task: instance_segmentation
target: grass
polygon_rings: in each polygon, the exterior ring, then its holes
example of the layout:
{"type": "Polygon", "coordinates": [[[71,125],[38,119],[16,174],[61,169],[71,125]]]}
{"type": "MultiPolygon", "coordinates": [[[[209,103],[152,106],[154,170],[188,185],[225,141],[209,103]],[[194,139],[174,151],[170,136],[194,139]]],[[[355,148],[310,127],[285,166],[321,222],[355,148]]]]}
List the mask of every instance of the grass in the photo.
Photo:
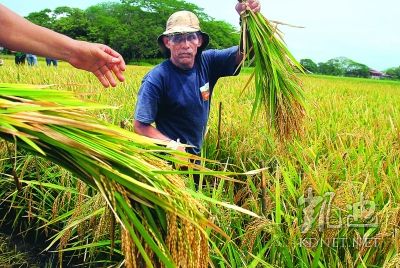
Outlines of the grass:
{"type": "Polygon", "coordinates": [[[18,249],[14,246],[10,240],[10,238],[5,235],[0,233],[0,263],[2,267],[39,267],[34,263],[32,263],[31,257],[25,252],[22,251],[18,249]]]}
{"type": "MultiPolygon", "coordinates": [[[[250,74],[246,72],[236,77],[221,79],[215,88],[208,133],[203,151],[203,156],[221,161],[225,165],[211,167],[222,170],[248,171],[262,167],[268,168],[261,175],[243,175],[234,177],[244,183],[222,182],[206,175],[201,192],[222,201],[232,202],[265,217],[257,219],[214,204],[206,206],[213,215],[213,221],[232,239],[227,241],[222,235],[211,234],[210,249],[212,263],[218,267],[394,267],[399,259],[399,242],[400,154],[400,86],[400,82],[320,76],[300,76],[305,91],[307,115],[304,120],[305,134],[301,137],[297,137],[284,146],[278,141],[262,118],[249,122],[255,91],[251,87],[242,95],[241,91],[250,74]],[[353,227],[343,223],[339,228],[328,227],[327,223],[334,225],[358,215],[353,208],[361,199],[362,192],[366,209],[374,215],[368,219],[360,216],[357,223],[371,223],[373,218],[378,220],[378,227],[353,227]],[[310,203],[304,199],[310,188],[316,204],[311,218],[315,220],[307,232],[302,233],[302,227],[306,227],[306,208],[310,203]],[[218,105],[222,102],[221,125],[221,136],[218,138],[218,105]],[[221,141],[218,152],[216,146],[217,140],[221,141]],[[267,187],[262,187],[262,176],[267,187]],[[372,211],[371,201],[376,205],[372,211]],[[326,211],[329,203],[332,210],[326,211]],[[267,205],[263,213],[262,204],[267,205]]],[[[68,259],[81,258],[86,255],[86,263],[100,260],[106,263],[120,263],[123,259],[120,240],[116,239],[111,259],[109,255],[111,244],[108,237],[111,225],[107,220],[105,206],[90,186],[83,191],[82,187],[73,182],[69,173],[35,157],[18,155],[17,171],[25,180],[22,194],[16,191],[12,178],[3,175],[0,194],[1,204],[13,204],[13,208],[6,216],[17,233],[31,228],[32,232],[58,234],[75,220],[83,224],[73,227],[72,236],[66,241],[65,250],[71,249],[68,259]],[[88,205],[76,214],[78,200],[88,205]],[[58,212],[53,204],[58,204],[58,212]]],[[[94,115],[115,124],[127,120],[126,129],[132,130],[131,121],[137,93],[141,79],[150,67],[129,66],[126,74],[127,82],[114,89],[103,89],[94,76],[75,70],[63,63],[57,69],[41,66],[37,68],[15,67],[12,62],[6,61],[6,65],[0,68],[0,82],[10,82],[44,84],[58,83],[60,88],[67,88],[73,91],[81,98],[109,105],[118,105],[118,110],[102,110],[94,115]]],[[[4,173],[13,165],[13,161],[4,160],[0,163],[4,173]]],[[[1,159],[10,158],[4,148],[1,159]]],[[[115,236],[120,234],[118,227],[115,236]]]]}

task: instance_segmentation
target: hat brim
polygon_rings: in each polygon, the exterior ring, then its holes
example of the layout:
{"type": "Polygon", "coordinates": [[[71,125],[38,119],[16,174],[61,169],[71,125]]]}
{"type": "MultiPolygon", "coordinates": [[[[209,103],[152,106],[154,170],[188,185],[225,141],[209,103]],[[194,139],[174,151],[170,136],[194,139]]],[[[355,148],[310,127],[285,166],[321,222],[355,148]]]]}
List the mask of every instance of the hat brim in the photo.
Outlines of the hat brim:
{"type": "Polygon", "coordinates": [[[178,33],[198,32],[200,32],[202,36],[203,41],[201,46],[198,49],[198,53],[202,51],[208,46],[209,42],[209,35],[206,33],[193,28],[187,27],[180,27],[178,28],[187,29],[183,31],[176,31],[179,29],[175,27],[173,31],[166,31],[157,38],[157,41],[161,51],[165,58],[170,58],[171,54],[169,49],[165,46],[163,41],[163,37],[169,34],[178,33]]]}

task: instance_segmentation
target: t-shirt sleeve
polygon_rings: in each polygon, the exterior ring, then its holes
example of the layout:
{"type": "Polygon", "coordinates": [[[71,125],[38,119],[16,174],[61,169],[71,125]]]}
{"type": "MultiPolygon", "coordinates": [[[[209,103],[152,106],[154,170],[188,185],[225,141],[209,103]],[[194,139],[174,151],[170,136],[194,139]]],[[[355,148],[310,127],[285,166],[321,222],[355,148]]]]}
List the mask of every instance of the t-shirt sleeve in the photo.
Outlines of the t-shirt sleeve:
{"type": "Polygon", "coordinates": [[[155,120],[157,115],[160,98],[160,89],[155,85],[147,80],[144,80],[139,90],[135,111],[134,118],[138,121],[145,124],[152,124],[155,120]]]}
{"type": "Polygon", "coordinates": [[[216,78],[221,77],[237,75],[239,73],[240,69],[236,63],[236,55],[238,50],[238,46],[234,46],[226,49],[218,50],[212,50],[211,52],[210,59],[212,64],[211,65],[211,70],[216,76],[216,78]]]}

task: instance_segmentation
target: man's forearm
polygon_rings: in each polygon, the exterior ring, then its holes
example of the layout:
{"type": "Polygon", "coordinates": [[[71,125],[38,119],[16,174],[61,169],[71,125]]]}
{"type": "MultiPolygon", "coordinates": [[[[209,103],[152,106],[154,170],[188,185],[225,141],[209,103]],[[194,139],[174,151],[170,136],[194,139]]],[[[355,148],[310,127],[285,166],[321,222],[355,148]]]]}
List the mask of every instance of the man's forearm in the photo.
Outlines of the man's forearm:
{"type": "Polygon", "coordinates": [[[24,52],[28,52],[39,55],[45,55],[60,59],[65,60],[69,57],[69,54],[76,42],[70,38],[43,27],[34,24],[0,4],[0,43],[1,45],[10,49],[24,52]]]}
{"type": "Polygon", "coordinates": [[[134,130],[137,134],[151,138],[160,140],[165,141],[169,141],[172,139],[161,133],[161,132],[151,125],[144,124],[136,120],[135,121],[134,126],[134,130]]]}

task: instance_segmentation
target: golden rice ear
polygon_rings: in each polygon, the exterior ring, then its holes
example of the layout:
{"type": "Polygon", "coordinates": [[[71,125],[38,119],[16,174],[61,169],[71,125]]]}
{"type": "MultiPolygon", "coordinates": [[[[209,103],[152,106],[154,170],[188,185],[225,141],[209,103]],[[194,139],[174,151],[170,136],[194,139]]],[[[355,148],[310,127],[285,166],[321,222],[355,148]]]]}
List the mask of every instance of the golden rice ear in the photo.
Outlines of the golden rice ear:
{"type": "Polygon", "coordinates": [[[303,129],[302,124],[305,113],[305,100],[301,82],[295,72],[304,73],[303,68],[291,54],[287,48],[276,26],[271,24],[261,13],[255,13],[250,10],[241,15],[242,25],[241,45],[244,51],[244,59],[249,63],[254,63],[255,85],[256,93],[252,113],[252,118],[259,113],[261,107],[265,109],[268,120],[268,125],[275,130],[275,132],[280,139],[284,140],[301,134],[303,129]]]}
{"type": "MultiPolygon", "coordinates": [[[[28,85],[0,84],[0,100],[1,120],[0,136],[6,140],[18,143],[18,147],[60,165],[97,190],[114,215],[116,222],[120,224],[125,232],[124,246],[130,253],[134,245],[137,249],[137,253],[127,258],[138,258],[145,261],[147,267],[175,267],[174,260],[165,245],[166,237],[161,235],[168,232],[166,220],[166,215],[171,215],[176,218],[176,225],[183,235],[196,233],[201,241],[187,245],[188,239],[181,239],[180,244],[185,245],[185,252],[180,247],[178,253],[185,256],[185,263],[194,262],[202,264],[194,267],[205,267],[209,259],[207,244],[208,238],[205,228],[210,228],[228,238],[220,228],[214,224],[201,200],[219,205],[255,216],[252,212],[193,192],[185,187],[186,175],[201,174],[224,178],[229,173],[222,171],[212,171],[194,163],[186,163],[190,168],[186,171],[172,170],[172,164],[182,164],[182,156],[194,160],[208,160],[182,152],[169,149],[154,143],[156,141],[93,118],[88,111],[95,109],[103,109],[111,107],[81,101],[73,96],[73,92],[47,89],[28,85]],[[149,212],[156,209],[156,213],[149,212]],[[155,226],[154,222],[161,223],[155,226]]],[[[60,241],[61,248],[67,245],[71,232],[70,228],[64,230],[63,235],[56,237],[45,250],[49,250],[56,242],[60,241]]],[[[70,227],[83,222],[86,218],[81,218],[70,227]]],[[[72,218],[79,216],[79,206],[72,218]]],[[[82,186],[81,191],[83,196],[86,189],[82,186]]]]}

